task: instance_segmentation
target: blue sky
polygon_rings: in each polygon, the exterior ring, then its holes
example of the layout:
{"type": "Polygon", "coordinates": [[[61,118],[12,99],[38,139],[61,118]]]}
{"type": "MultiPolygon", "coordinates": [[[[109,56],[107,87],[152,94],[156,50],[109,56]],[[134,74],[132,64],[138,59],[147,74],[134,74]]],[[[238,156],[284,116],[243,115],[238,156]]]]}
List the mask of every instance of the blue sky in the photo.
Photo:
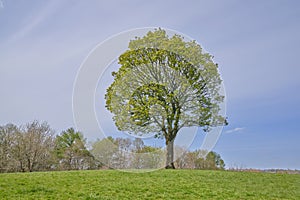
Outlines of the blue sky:
{"type": "Polygon", "coordinates": [[[227,113],[230,125],[225,128],[214,150],[221,154],[228,167],[281,168],[300,169],[299,146],[300,137],[298,125],[300,120],[300,68],[298,59],[300,51],[300,2],[295,0],[279,1],[240,1],[236,0],[220,1],[112,1],[68,1],[58,0],[50,1],[0,0],[0,124],[12,123],[21,124],[37,119],[47,121],[58,132],[74,125],[72,113],[72,96],[73,84],[79,67],[88,54],[96,45],[112,35],[129,29],[141,27],[163,27],[173,29],[188,35],[198,41],[214,58],[219,65],[221,74],[225,85],[227,97],[227,113]]]}

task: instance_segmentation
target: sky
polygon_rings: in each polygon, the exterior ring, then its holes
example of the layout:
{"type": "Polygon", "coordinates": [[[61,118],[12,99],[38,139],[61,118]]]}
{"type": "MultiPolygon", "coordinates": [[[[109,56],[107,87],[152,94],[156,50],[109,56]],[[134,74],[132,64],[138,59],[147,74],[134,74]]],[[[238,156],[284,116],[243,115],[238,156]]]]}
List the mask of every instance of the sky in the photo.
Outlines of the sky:
{"type": "MultiPolygon", "coordinates": [[[[185,34],[196,40],[205,50],[214,56],[214,61],[218,63],[226,92],[226,108],[229,125],[225,127],[214,149],[225,161],[227,167],[244,168],[271,168],[300,169],[300,138],[298,125],[300,120],[300,65],[298,61],[300,50],[300,1],[287,0],[241,1],[236,0],[218,1],[214,0],[186,1],[159,0],[147,1],[122,1],[106,0],[73,1],[57,0],[50,1],[27,0],[0,0],[0,125],[11,123],[19,125],[35,120],[47,121],[57,133],[74,126],[72,106],[72,92],[77,73],[84,60],[97,45],[113,35],[130,29],[146,27],[160,27],[175,30],[185,34]]],[[[85,135],[98,134],[96,129],[94,133],[84,133],[85,135]]],[[[107,120],[101,118],[101,112],[98,120],[107,120]]]]}

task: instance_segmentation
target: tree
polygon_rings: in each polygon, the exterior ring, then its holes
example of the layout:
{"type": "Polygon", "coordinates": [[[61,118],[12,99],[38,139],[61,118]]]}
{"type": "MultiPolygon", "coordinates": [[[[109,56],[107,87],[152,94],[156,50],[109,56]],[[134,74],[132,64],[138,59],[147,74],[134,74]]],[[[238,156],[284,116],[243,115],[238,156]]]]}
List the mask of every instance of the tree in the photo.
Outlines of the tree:
{"type": "Polygon", "coordinates": [[[15,144],[15,137],[19,129],[16,125],[12,124],[8,124],[4,126],[0,126],[0,172],[9,172],[16,171],[17,161],[14,159],[13,148],[15,144]]]}
{"type": "Polygon", "coordinates": [[[177,168],[186,169],[195,169],[196,167],[196,161],[202,157],[199,158],[198,152],[196,151],[187,151],[183,148],[179,147],[177,147],[177,151],[178,153],[178,148],[183,152],[181,156],[175,161],[175,165],[177,168]]]}
{"type": "Polygon", "coordinates": [[[31,172],[34,171],[49,170],[51,166],[52,162],[51,157],[52,159],[52,152],[54,147],[53,136],[53,131],[50,127],[46,122],[40,123],[38,121],[34,121],[29,123],[24,126],[22,126],[15,131],[14,132],[14,141],[11,147],[12,154],[13,158],[18,162],[19,168],[21,172],[27,171],[31,172]]]}
{"type": "Polygon", "coordinates": [[[108,137],[101,140],[98,140],[92,144],[91,154],[95,157],[95,159],[101,163],[97,166],[100,167],[101,167],[105,166],[109,168],[114,168],[115,164],[114,166],[115,162],[114,161],[116,156],[115,155],[118,151],[118,147],[119,146],[115,145],[114,139],[112,137],[108,137]]]}
{"type": "Polygon", "coordinates": [[[89,151],[86,148],[86,142],[84,138],[82,133],[78,131],[76,131],[72,128],[70,128],[65,131],[63,131],[60,135],[56,137],[56,146],[55,148],[56,154],[59,159],[59,161],[63,168],[64,169],[72,170],[73,169],[83,169],[90,168],[91,162],[93,158],[89,151]]]}
{"type": "Polygon", "coordinates": [[[157,148],[145,145],[143,141],[139,137],[132,141],[132,140],[128,138],[117,138],[113,139],[112,137],[108,137],[101,140],[98,140],[92,144],[91,152],[97,161],[101,162],[102,165],[99,165],[99,167],[105,166],[109,168],[128,169],[155,169],[161,167],[162,161],[161,156],[163,152],[161,148],[157,148]]]}
{"type": "Polygon", "coordinates": [[[25,141],[25,137],[23,136],[24,132],[21,131],[19,127],[18,129],[14,135],[14,143],[12,146],[12,154],[14,159],[16,160],[17,164],[17,168],[19,168],[15,171],[19,171],[24,172],[26,171],[26,164],[25,152],[26,146],[25,141]]]}
{"type": "Polygon", "coordinates": [[[127,131],[132,134],[136,134],[141,135],[149,133],[155,133],[156,138],[164,138],[167,146],[166,163],[166,168],[175,168],[174,163],[174,141],[179,131],[184,127],[188,127],[195,126],[202,127],[205,132],[209,131],[211,127],[227,124],[225,117],[219,114],[220,109],[220,105],[223,101],[224,97],[220,94],[221,80],[218,70],[218,66],[213,61],[211,55],[203,52],[201,47],[194,41],[186,42],[182,36],[176,35],[169,37],[164,30],[159,29],[153,32],[148,32],[147,35],[141,38],[137,37],[129,43],[129,50],[125,51],[119,58],[119,63],[121,66],[117,72],[113,72],[114,81],[108,88],[105,96],[106,100],[106,108],[114,115],[113,118],[118,129],[122,131],[127,131]]]}
{"type": "Polygon", "coordinates": [[[198,158],[198,160],[196,162],[197,167],[195,168],[202,169],[200,168],[209,169],[223,169],[225,168],[225,164],[223,160],[219,154],[215,152],[211,151],[206,156],[205,160],[202,158],[198,158]]]}
{"type": "Polygon", "coordinates": [[[49,124],[45,122],[41,123],[37,121],[33,121],[32,123],[28,123],[25,127],[23,131],[23,139],[25,146],[25,150],[24,154],[26,160],[27,168],[31,173],[34,169],[38,170],[41,169],[45,169],[49,168],[49,163],[51,166],[51,162],[52,152],[54,148],[54,144],[53,137],[54,131],[50,128],[49,124]]]}
{"type": "Polygon", "coordinates": [[[189,151],[185,152],[183,156],[176,160],[176,163],[175,161],[177,167],[183,169],[204,169],[217,170],[221,169],[222,171],[225,167],[225,164],[223,160],[219,154],[215,152],[211,151],[212,152],[208,152],[204,150],[197,150],[193,151],[189,151]]]}
{"type": "Polygon", "coordinates": [[[154,169],[161,168],[163,163],[162,155],[164,153],[162,149],[158,147],[147,146],[143,146],[141,149],[133,153],[132,164],[134,169],[154,169]]]}

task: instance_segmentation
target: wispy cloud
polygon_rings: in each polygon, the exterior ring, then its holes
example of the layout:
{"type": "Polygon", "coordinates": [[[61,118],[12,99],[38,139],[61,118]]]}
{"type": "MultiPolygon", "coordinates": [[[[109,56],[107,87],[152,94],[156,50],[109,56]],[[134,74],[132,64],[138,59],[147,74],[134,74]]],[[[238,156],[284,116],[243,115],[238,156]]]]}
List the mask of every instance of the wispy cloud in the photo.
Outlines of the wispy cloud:
{"type": "Polygon", "coordinates": [[[231,129],[226,131],[225,133],[230,133],[239,132],[245,129],[244,127],[237,127],[233,129],[231,129]]]}
{"type": "MultiPolygon", "coordinates": [[[[43,6],[40,10],[34,13],[28,17],[26,18],[25,16],[24,24],[20,29],[13,34],[11,36],[9,40],[10,41],[14,41],[22,38],[28,34],[41,24],[43,23],[43,21],[49,17],[54,14],[60,3],[60,1],[51,1],[43,6]]],[[[0,8],[1,6],[1,1],[3,0],[0,0],[0,8]]]]}
{"type": "Polygon", "coordinates": [[[0,8],[4,8],[4,4],[2,0],[0,0],[0,8]]]}

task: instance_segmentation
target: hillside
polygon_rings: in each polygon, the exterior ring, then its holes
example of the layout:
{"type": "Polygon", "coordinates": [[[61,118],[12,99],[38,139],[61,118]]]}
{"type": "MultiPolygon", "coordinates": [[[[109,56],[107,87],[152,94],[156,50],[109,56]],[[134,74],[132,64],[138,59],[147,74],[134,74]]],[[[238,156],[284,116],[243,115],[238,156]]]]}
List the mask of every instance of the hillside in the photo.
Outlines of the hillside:
{"type": "Polygon", "coordinates": [[[0,174],[0,199],[300,199],[300,176],[297,174],[279,174],[248,172],[215,171],[197,170],[161,170],[153,172],[143,173],[131,173],[114,170],[102,170],[98,171],[75,171],[53,172],[17,173],[0,174]]]}

